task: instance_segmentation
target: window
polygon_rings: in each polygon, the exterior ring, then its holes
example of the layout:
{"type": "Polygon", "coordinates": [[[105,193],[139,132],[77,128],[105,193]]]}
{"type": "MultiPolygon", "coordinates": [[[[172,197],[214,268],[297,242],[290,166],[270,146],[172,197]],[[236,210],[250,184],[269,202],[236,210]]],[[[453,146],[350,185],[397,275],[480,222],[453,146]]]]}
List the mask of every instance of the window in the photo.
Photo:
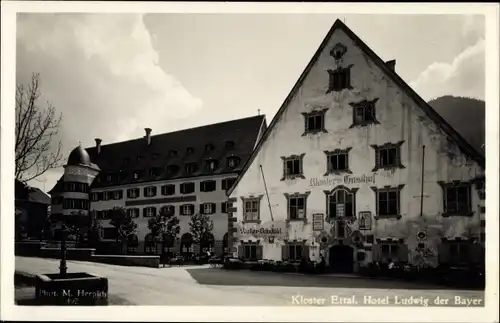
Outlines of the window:
{"type": "Polygon", "coordinates": [[[212,172],[216,170],[218,166],[218,162],[215,160],[210,159],[212,160],[206,160],[206,170],[210,172],[212,172]]]}
{"type": "Polygon", "coordinates": [[[194,205],[190,204],[185,204],[180,206],[180,214],[183,215],[192,215],[194,212],[194,205]]]}
{"type": "Polygon", "coordinates": [[[107,182],[111,182],[112,180],[112,175],[111,174],[107,174],[106,176],[106,180],[107,182]]]}
{"type": "Polygon", "coordinates": [[[376,112],[375,105],[378,100],[378,98],[371,101],[364,100],[360,102],[354,103],[348,103],[353,109],[353,123],[350,128],[359,125],[363,126],[364,125],[375,123],[376,124],[380,124],[376,119],[376,112]]]}
{"type": "Polygon", "coordinates": [[[118,200],[122,199],[123,195],[123,191],[121,190],[116,190],[114,191],[113,192],[113,198],[114,200],[118,200]]]}
{"type": "Polygon", "coordinates": [[[201,204],[200,210],[202,214],[214,214],[216,210],[215,209],[216,206],[215,203],[203,203],[205,204],[201,204]]]}
{"type": "Polygon", "coordinates": [[[130,198],[138,198],[140,193],[140,192],[139,188],[131,188],[133,189],[128,189],[127,192],[127,197],[130,198]]]}
{"type": "Polygon", "coordinates": [[[221,213],[228,213],[227,210],[227,204],[228,206],[227,202],[221,202],[221,213]]]}
{"type": "Polygon", "coordinates": [[[192,147],[188,147],[186,150],[186,154],[189,155],[193,153],[194,152],[194,148],[192,147]]]}
{"type": "Polygon", "coordinates": [[[303,117],[304,117],[305,129],[303,134],[301,135],[304,136],[310,133],[327,132],[325,128],[325,114],[328,109],[329,108],[326,108],[321,110],[316,110],[312,112],[308,113],[302,113],[303,117]]]}
{"type": "Polygon", "coordinates": [[[158,167],[154,167],[149,170],[149,177],[155,178],[159,176],[161,172],[161,171],[158,167]]]}
{"type": "Polygon", "coordinates": [[[243,199],[243,222],[258,222],[260,219],[260,202],[261,198],[249,198],[247,199],[243,199]]]}
{"type": "Polygon", "coordinates": [[[399,249],[399,245],[395,243],[381,243],[380,249],[381,251],[382,260],[388,261],[391,260],[395,260],[399,258],[398,253],[399,249]]]}
{"type": "Polygon", "coordinates": [[[288,261],[293,262],[300,262],[302,258],[302,256],[303,246],[300,244],[289,244],[285,246],[288,250],[288,261]]]}
{"type": "Polygon", "coordinates": [[[182,183],[180,186],[180,190],[182,194],[187,194],[194,193],[195,189],[195,184],[191,182],[187,183],[182,183]]]}
{"type": "Polygon", "coordinates": [[[329,174],[348,173],[352,173],[349,168],[349,151],[353,148],[348,148],[343,150],[339,149],[332,151],[325,151],[327,158],[327,171],[325,175],[329,174]]]}
{"type": "Polygon", "coordinates": [[[133,174],[133,179],[135,180],[139,180],[141,176],[141,172],[139,171],[134,171],[133,174]]]}
{"type": "Polygon", "coordinates": [[[400,193],[404,185],[399,186],[394,188],[387,187],[380,189],[373,187],[372,188],[376,193],[377,211],[376,218],[381,217],[389,218],[387,217],[399,218],[401,217],[400,202],[400,193]]]}
{"type": "Polygon", "coordinates": [[[336,238],[342,239],[346,237],[346,225],[345,221],[337,221],[335,227],[335,234],[336,238]]]}
{"type": "Polygon", "coordinates": [[[236,180],[236,178],[227,178],[222,180],[222,189],[227,191],[228,190],[232,187],[236,180]]]}
{"type": "MultiPolygon", "coordinates": [[[[54,205],[58,205],[63,204],[63,197],[61,196],[55,196],[57,197],[52,197],[52,204],[54,205]]],[[[95,196],[93,195],[97,193],[95,193],[94,192],[92,196],[95,196]]]]}
{"type": "Polygon", "coordinates": [[[326,93],[335,92],[339,92],[345,89],[352,89],[351,82],[350,72],[353,65],[352,64],[344,68],[340,67],[335,70],[328,69],[329,77],[329,84],[328,89],[326,93]]]}
{"type": "Polygon", "coordinates": [[[177,155],[177,151],[175,150],[170,150],[169,153],[169,157],[176,157],[177,155]]]}
{"type": "Polygon", "coordinates": [[[211,192],[216,190],[216,182],[212,180],[208,181],[206,181],[200,182],[200,191],[203,192],[211,192]]]}
{"type": "Polygon", "coordinates": [[[172,176],[178,173],[179,169],[179,166],[175,165],[171,165],[167,166],[167,176],[172,176]]]}
{"type": "Polygon", "coordinates": [[[91,192],[91,200],[94,201],[99,201],[99,194],[97,192],[93,192],[92,194],[91,192]]]}
{"type": "Polygon", "coordinates": [[[215,148],[212,144],[208,144],[206,145],[205,146],[205,151],[210,152],[214,150],[215,148]]]}
{"type": "Polygon", "coordinates": [[[328,219],[331,219],[345,217],[354,217],[356,212],[355,203],[355,195],[358,189],[359,188],[355,188],[349,189],[343,186],[340,186],[331,191],[324,191],[327,197],[328,211],[328,219]]]}
{"type": "Polygon", "coordinates": [[[300,178],[305,178],[303,174],[303,159],[305,154],[301,154],[300,156],[296,155],[295,155],[288,157],[281,157],[283,161],[283,178],[280,180],[300,178]]]}
{"type": "Polygon", "coordinates": [[[154,207],[147,207],[143,209],[143,214],[144,212],[143,216],[146,217],[154,217],[156,214],[156,208],[154,207]]]}
{"type": "Polygon", "coordinates": [[[444,209],[443,216],[463,215],[468,216],[472,215],[471,198],[471,184],[468,182],[461,182],[457,181],[459,182],[447,183],[439,182],[443,190],[443,197],[444,209]]]}
{"type": "Polygon", "coordinates": [[[156,244],[153,235],[150,233],[146,235],[145,240],[144,250],[146,254],[155,254],[156,252],[156,244]]]}
{"type": "Polygon", "coordinates": [[[133,234],[131,234],[127,239],[127,253],[133,254],[137,252],[138,240],[137,235],[133,234]]]}
{"type": "Polygon", "coordinates": [[[138,218],[139,216],[139,209],[137,208],[129,208],[131,209],[127,209],[128,215],[133,218],[138,218]]]}
{"type": "Polygon", "coordinates": [[[152,197],[156,196],[157,190],[158,189],[154,186],[150,186],[148,187],[144,187],[144,196],[147,197],[152,197]]]}
{"type": "Polygon", "coordinates": [[[74,182],[65,182],[63,185],[63,190],[67,192],[74,192],[87,193],[89,192],[89,188],[88,184],[84,183],[74,182]]]}
{"type": "Polygon", "coordinates": [[[228,157],[228,167],[232,169],[236,168],[240,163],[240,159],[237,157],[231,156],[233,157],[228,157]]]}
{"type": "Polygon", "coordinates": [[[162,207],[160,212],[162,213],[171,214],[175,213],[175,209],[173,205],[167,205],[162,207]]]}
{"type": "Polygon", "coordinates": [[[80,199],[64,198],[63,201],[63,209],[67,209],[84,210],[88,210],[90,204],[88,200],[86,199],[80,199]]]}
{"type": "Polygon", "coordinates": [[[165,196],[174,195],[175,193],[175,185],[171,184],[172,185],[163,185],[161,188],[161,194],[165,196]]]}
{"type": "Polygon", "coordinates": [[[401,147],[404,142],[405,141],[401,141],[395,144],[389,143],[380,146],[372,145],[375,150],[375,168],[371,171],[376,171],[381,168],[385,169],[392,168],[405,168],[401,162],[401,147]]]}
{"type": "Polygon", "coordinates": [[[242,244],[239,248],[239,257],[246,261],[256,261],[262,259],[262,246],[256,244],[250,243],[244,243],[246,244],[242,244]]]}
{"type": "Polygon", "coordinates": [[[309,191],[305,194],[292,194],[294,195],[284,194],[287,199],[287,204],[288,216],[287,220],[306,220],[306,202],[309,191]]]}
{"type": "Polygon", "coordinates": [[[197,172],[198,166],[196,163],[192,162],[185,164],[185,173],[190,174],[197,172]]]}
{"type": "Polygon", "coordinates": [[[452,263],[460,263],[469,262],[469,245],[467,242],[455,243],[449,243],[449,251],[450,259],[452,263]]]}
{"type": "Polygon", "coordinates": [[[102,192],[103,200],[106,201],[110,200],[111,198],[111,192],[105,191],[106,192],[102,192]]]}

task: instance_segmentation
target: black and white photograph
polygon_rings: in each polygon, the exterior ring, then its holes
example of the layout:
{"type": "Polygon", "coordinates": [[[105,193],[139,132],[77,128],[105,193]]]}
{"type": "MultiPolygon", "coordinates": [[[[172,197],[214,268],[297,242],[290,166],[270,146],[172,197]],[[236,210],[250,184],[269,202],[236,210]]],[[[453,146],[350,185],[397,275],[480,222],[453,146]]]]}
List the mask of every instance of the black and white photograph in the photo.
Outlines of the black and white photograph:
{"type": "Polygon", "coordinates": [[[428,310],[434,310],[449,322],[498,322],[498,139],[498,32],[499,4],[363,4],[305,3],[281,3],[272,9],[263,3],[222,3],[60,2],[2,1],[1,191],[2,195],[2,319],[17,319],[60,319],[153,319],[184,321],[240,320],[343,321],[442,321],[428,310]]]}

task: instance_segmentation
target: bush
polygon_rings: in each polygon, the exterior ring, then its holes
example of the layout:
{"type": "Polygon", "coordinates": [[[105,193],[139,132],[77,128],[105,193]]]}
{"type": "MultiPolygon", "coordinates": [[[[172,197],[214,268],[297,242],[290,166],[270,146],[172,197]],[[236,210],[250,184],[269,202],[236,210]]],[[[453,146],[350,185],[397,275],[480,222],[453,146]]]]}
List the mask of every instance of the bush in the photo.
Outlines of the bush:
{"type": "Polygon", "coordinates": [[[233,270],[237,270],[242,269],[244,268],[244,264],[240,259],[234,258],[228,258],[225,262],[223,267],[224,269],[233,270]]]}

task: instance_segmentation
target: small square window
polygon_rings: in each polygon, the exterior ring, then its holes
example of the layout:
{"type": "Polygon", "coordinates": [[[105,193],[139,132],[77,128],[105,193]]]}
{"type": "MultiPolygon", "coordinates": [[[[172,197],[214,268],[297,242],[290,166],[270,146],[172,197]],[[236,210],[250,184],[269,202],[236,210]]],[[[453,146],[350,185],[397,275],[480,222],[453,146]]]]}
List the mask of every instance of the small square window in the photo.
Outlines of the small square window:
{"type": "Polygon", "coordinates": [[[332,152],[326,151],[325,152],[327,156],[327,172],[325,175],[333,173],[351,173],[349,169],[349,152],[351,148],[348,148],[344,150],[337,150],[332,152]]]}
{"type": "Polygon", "coordinates": [[[404,168],[401,162],[401,147],[404,142],[405,141],[401,141],[397,143],[387,143],[383,145],[379,146],[375,145],[370,146],[375,149],[375,166],[371,171],[376,171],[379,169],[404,168]]]}
{"type": "Polygon", "coordinates": [[[443,216],[458,215],[472,215],[471,196],[471,183],[451,183],[447,184],[440,182],[440,184],[443,188],[444,211],[443,216]]]}
{"type": "Polygon", "coordinates": [[[344,68],[340,67],[335,70],[328,70],[329,76],[329,84],[328,89],[326,93],[335,92],[339,92],[345,89],[352,89],[351,82],[351,77],[350,73],[353,65],[352,64],[344,68]]]}
{"type": "Polygon", "coordinates": [[[283,161],[283,176],[282,180],[289,179],[293,179],[298,177],[301,178],[305,178],[303,174],[303,158],[305,154],[299,155],[301,156],[282,157],[283,161]]]}

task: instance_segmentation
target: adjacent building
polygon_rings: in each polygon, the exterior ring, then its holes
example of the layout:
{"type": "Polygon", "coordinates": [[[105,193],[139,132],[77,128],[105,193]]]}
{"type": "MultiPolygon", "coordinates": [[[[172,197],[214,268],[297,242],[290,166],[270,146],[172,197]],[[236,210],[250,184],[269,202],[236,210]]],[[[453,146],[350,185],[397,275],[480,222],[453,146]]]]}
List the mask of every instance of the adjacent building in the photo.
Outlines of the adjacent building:
{"type": "Polygon", "coordinates": [[[47,229],[47,223],[50,211],[50,196],[36,187],[31,187],[16,179],[15,182],[15,213],[16,239],[31,238],[39,239],[43,237],[43,230],[47,229]]]}
{"type": "MultiPolygon", "coordinates": [[[[129,237],[128,252],[145,253],[153,253],[158,251],[148,228],[148,220],[163,209],[173,213],[179,218],[181,232],[173,252],[196,252],[199,247],[193,244],[189,226],[190,217],[197,212],[209,215],[214,224],[210,247],[217,253],[221,253],[227,243],[227,199],[226,190],[231,187],[266,128],[266,121],[263,115],[246,118],[218,123],[190,129],[156,135],[152,135],[152,129],[146,128],[144,137],[123,142],[104,144],[101,139],[95,139],[96,145],[86,149],[92,161],[100,168],[100,172],[90,187],[90,202],[89,209],[101,220],[103,241],[115,242],[117,234],[115,228],[109,224],[109,211],[115,207],[124,207],[135,220],[137,224],[137,233],[129,237]]],[[[54,197],[70,188],[70,184],[63,184],[61,180],[51,192],[54,197]]],[[[64,210],[70,206],[65,204],[64,199],[55,198],[53,208],[64,210]]]]}
{"type": "Polygon", "coordinates": [[[481,256],[484,252],[484,157],[472,147],[409,86],[397,74],[394,60],[385,62],[343,23],[337,19],[263,135],[228,195],[236,200],[233,252],[235,256],[248,260],[268,259],[298,262],[303,258],[318,260],[322,255],[332,271],[351,272],[372,261],[407,261],[413,264],[435,266],[439,263],[481,262],[481,256]]]}

